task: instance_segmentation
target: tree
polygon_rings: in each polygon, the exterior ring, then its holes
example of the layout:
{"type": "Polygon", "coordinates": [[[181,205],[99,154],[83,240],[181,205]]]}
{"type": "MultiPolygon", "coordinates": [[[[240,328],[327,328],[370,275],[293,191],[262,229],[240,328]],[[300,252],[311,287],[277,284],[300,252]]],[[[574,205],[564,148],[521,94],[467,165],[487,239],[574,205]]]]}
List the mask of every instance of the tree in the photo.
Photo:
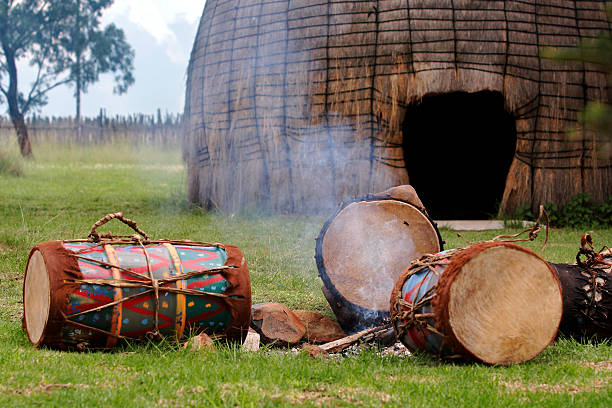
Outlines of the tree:
{"type": "Polygon", "coordinates": [[[134,52],[126,41],[122,30],[112,24],[103,29],[99,28],[102,12],[112,4],[114,0],[0,0],[0,93],[6,101],[9,115],[16,131],[22,155],[32,157],[32,151],[24,118],[27,113],[46,104],[48,92],[64,84],[75,84],[75,94],[80,115],[80,94],[87,89],[88,85],[98,80],[100,74],[111,72],[115,74],[115,92],[123,93],[134,80],[132,75],[134,52]],[[37,74],[28,92],[24,93],[19,90],[17,61],[27,58],[37,74]]]}
{"type": "Polygon", "coordinates": [[[89,85],[98,81],[100,74],[113,72],[116,85],[113,92],[123,94],[134,81],[132,73],[134,53],[130,46],[125,39],[124,32],[113,24],[100,28],[100,18],[104,9],[108,8],[114,0],[74,0],[69,2],[72,9],[71,16],[69,23],[73,28],[70,39],[63,44],[71,60],[70,69],[70,83],[75,86],[76,113],[75,115],[79,133],[81,120],[81,94],[86,93],[89,85]]]}

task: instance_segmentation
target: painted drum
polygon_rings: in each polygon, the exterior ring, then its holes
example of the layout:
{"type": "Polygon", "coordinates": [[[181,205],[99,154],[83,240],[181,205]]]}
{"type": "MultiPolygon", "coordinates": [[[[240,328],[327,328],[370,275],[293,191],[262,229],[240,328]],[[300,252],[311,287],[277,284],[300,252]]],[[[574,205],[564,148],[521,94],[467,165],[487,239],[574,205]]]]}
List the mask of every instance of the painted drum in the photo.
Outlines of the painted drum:
{"type": "Polygon", "coordinates": [[[247,334],[250,320],[251,298],[250,278],[245,260],[240,250],[235,246],[187,241],[141,241],[125,239],[110,239],[93,242],[84,240],[43,242],[35,246],[30,253],[24,280],[24,325],[30,342],[35,345],[61,349],[105,349],[113,347],[119,339],[141,340],[145,337],[170,336],[179,340],[189,334],[201,332],[241,342],[247,334]]]}
{"type": "Polygon", "coordinates": [[[392,324],[399,339],[409,350],[425,352],[444,359],[458,359],[503,365],[523,362],[534,358],[546,348],[556,337],[562,314],[563,307],[560,283],[550,265],[535,253],[525,248],[505,242],[487,242],[425,256],[413,262],[399,277],[391,293],[390,307],[392,324]]]}
{"type": "Polygon", "coordinates": [[[344,332],[351,333],[379,324],[389,316],[388,301],[389,293],[398,277],[410,262],[425,254],[438,252],[443,249],[443,243],[436,225],[422,208],[408,201],[384,195],[375,195],[357,199],[345,204],[325,223],[317,240],[315,257],[320,276],[323,282],[323,292],[344,332]]]}

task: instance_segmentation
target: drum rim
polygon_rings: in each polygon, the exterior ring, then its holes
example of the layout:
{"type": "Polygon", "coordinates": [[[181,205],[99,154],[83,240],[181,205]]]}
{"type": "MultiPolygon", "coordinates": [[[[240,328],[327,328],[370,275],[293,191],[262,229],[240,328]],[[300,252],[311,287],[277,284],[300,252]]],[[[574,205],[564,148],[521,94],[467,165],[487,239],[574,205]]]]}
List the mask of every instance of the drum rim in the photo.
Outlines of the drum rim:
{"type": "MultiPolygon", "coordinates": [[[[332,223],[341,212],[347,207],[352,204],[360,202],[389,201],[399,202],[407,204],[416,209],[419,213],[423,215],[433,228],[436,234],[438,243],[441,251],[444,251],[444,242],[436,223],[427,213],[423,208],[410,201],[385,195],[368,194],[368,195],[344,202],[340,206],[327,220],[324,224],[319,235],[316,239],[315,254],[316,265],[321,279],[325,287],[331,295],[345,303],[350,305],[356,311],[361,314],[375,315],[368,320],[376,321],[389,316],[389,311],[385,311],[369,309],[351,302],[342,295],[332,284],[326,269],[323,258],[323,241],[328,230],[332,223]]],[[[368,324],[371,323],[367,321],[364,323],[368,324]]]]}

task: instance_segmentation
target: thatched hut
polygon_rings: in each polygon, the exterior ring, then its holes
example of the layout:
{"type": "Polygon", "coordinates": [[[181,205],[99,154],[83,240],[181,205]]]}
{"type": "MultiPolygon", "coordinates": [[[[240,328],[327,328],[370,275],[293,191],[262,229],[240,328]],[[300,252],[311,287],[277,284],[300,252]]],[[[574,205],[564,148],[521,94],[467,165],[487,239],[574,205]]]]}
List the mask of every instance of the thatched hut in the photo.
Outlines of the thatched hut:
{"type": "Polygon", "coordinates": [[[433,217],[444,216],[444,210],[455,209],[454,217],[468,217],[500,211],[511,212],[524,204],[533,206],[550,201],[563,205],[576,193],[586,192],[603,201],[612,191],[612,169],[609,157],[597,159],[598,143],[593,135],[584,131],[578,139],[568,140],[564,130],[574,123],[585,101],[607,99],[606,77],[593,66],[581,63],[559,63],[539,58],[541,46],[566,47],[610,29],[604,2],[565,0],[381,0],[377,1],[297,0],[207,0],[188,69],[185,115],[188,128],[185,146],[191,199],[204,205],[230,211],[253,207],[282,212],[319,212],[336,206],[342,200],[406,183],[413,183],[433,217]]]}

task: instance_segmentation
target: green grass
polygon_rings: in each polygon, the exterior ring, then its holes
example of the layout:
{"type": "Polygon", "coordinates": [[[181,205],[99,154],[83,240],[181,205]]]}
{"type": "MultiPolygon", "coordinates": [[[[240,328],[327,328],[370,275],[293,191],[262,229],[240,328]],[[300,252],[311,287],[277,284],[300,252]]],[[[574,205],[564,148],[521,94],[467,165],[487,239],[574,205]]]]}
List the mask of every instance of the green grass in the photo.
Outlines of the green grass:
{"type": "MultiPolygon", "coordinates": [[[[189,205],[185,198],[185,171],[179,152],[126,146],[84,147],[35,145],[36,161],[25,163],[24,176],[19,178],[0,173],[0,362],[3,372],[0,382],[0,406],[384,406],[609,406],[612,399],[612,345],[579,344],[562,338],[531,362],[508,367],[492,367],[476,364],[445,364],[422,355],[401,358],[380,355],[374,350],[346,358],[316,359],[282,350],[265,349],[253,354],[220,343],[216,352],[191,352],[166,342],[128,345],[107,353],[73,353],[33,349],[20,326],[22,277],[30,248],[40,241],[86,237],[92,224],[106,213],[122,211],[153,238],[182,238],[238,245],[245,254],[252,278],[253,302],[278,301],[292,308],[304,308],[332,315],[321,291],[314,258],[314,240],[326,218],[321,217],[233,215],[209,213],[189,205]]],[[[554,262],[572,262],[582,232],[590,232],[599,246],[612,243],[612,229],[602,230],[552,230],[543,257],[554,262]]],[[[464,232],[461,239],[452,230],[441,230],[447,248],[465,246],[465,240],[476,241],[519,230],[464,232]]],[[[114,221],[101,229],[126,234],[127,228],[114,221]]],[[[541,240],[525,244],[538,252],[541,240]]]]}

